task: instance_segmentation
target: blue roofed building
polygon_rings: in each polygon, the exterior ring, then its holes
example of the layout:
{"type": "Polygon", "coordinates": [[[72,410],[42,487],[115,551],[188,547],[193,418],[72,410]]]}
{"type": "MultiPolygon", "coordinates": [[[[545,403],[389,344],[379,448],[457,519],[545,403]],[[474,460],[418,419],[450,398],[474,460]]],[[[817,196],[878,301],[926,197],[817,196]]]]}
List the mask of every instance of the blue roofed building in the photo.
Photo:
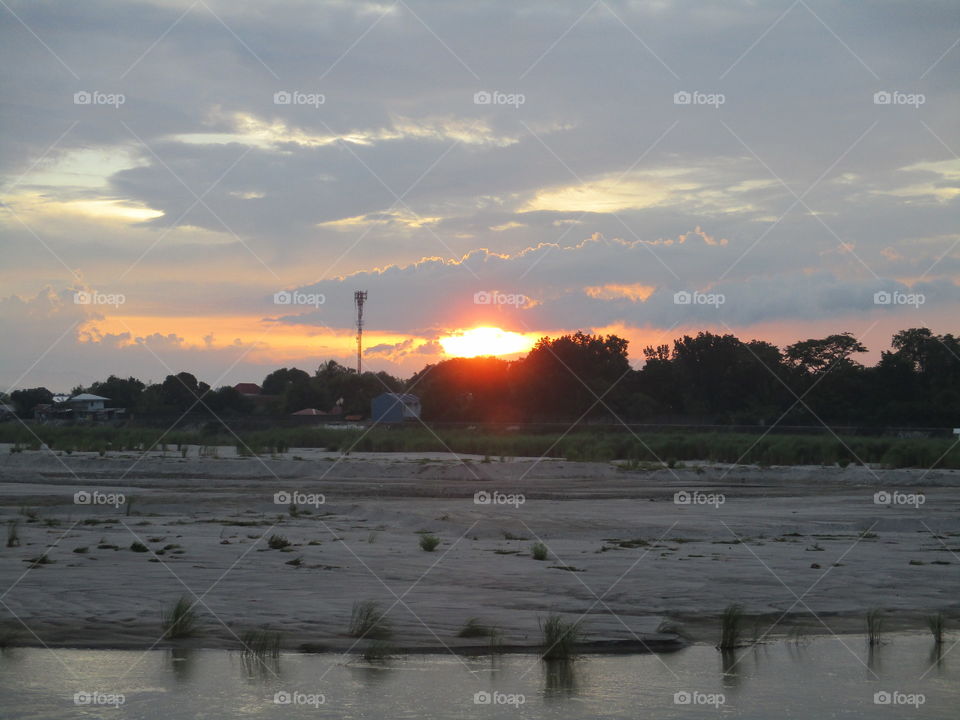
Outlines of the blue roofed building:
{"type": "Polygon", "coordinates": [[[419,419],[421,411],[421,405],[419,397],[413,394],[393,393],[382,393],[371,400],[371,421],[382,423],[396,423],[419,419]]]}

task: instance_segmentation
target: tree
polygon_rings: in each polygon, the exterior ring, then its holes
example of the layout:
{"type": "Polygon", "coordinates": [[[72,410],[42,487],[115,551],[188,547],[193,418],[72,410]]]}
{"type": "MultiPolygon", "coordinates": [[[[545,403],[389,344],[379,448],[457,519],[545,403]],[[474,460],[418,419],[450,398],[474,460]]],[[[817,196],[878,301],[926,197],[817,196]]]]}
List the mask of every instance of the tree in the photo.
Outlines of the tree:
{"type": "Polygon", "coordinates": [[[476,357],[472,358],[453,358],[429,365],[412,377],[408,385],[421,398],[424,419],[444,421],[475,421],[488,422],[514,420],[518,414],[514,405],[510,383],[511,363],[497,357],[476,357]]]}
{"type": "Polygon", "coordinates": [[[551,420],[598,416],[615,412],[616,385],[631,371],[627,356],[628,341],[615,335],[597,336],[579,332],[554,339],[542,337],[524,359],[517,361],[514,382],[518,399],[532,419],[551,420]]]}
{"type": "Polygon", "coordinates": [[[264,379],[261,386],[263,393],[269,395],[283,395],[289,386],[295,383],[308,381],[310,377],[308,373],[295,367],[293,368],[282,368],[269,373],[264,379]]]}
{"type": "Polygon", "coordinates": [[[204,402],[211,412],[218,414],[228,413],[245,414],[252,412],[255,404],[247,397],[231,386],[223,386],[214,391],[208,392],[204,398],[204,402]]]}
{"type": "Polygon", "coordinates": [[[160,393],[162,404],[168,408],[183,412],[190,410],[204,410],[201,401],[210,390],[209,384],[197,381],[196,377],[186,372],[181,372],[174,375],[168,375],[162,383],[160,393]]]}
{"type": "Polygon", "coordinates": [[[867,351],[866,347],[861,343],[849,332],[838,333],[822,339],[810,339],[796,343],[787,347],[785,354],[788,362],[794,367],[806,373],[817,375],[825,372],[835,365],[840,364],[844,365],[857,364],[849,357],[854,353],[861,353],[867,351]]]}
{"type": "Polygon", "coordinates": [[[110,406],[131,409],[135,408],[145,387],[144,383],[133,377],[124,379],[111,375],[105,381],[93,383],[89,388],[90,392],[110,399],[110,406]]]}
{"type": "Polygon", "coordinates": [[[26,417],[32,415],[34,408],[40,404],[48,404],[52,403],[53,395],[46,387],[38,387],[13,391],[9,396],[16,406],[18,414],[22,417],[26,417]]]}

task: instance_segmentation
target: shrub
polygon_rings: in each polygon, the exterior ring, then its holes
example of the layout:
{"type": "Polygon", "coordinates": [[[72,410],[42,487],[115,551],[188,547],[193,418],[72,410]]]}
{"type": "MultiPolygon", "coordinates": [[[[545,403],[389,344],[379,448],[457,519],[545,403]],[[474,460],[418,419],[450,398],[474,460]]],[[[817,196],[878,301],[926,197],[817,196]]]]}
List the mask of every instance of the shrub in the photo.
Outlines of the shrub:
{"type": "Polygon", "coordinates": [[[272,534],[268,540],[268,545],[270,549],[281,550],[290,546],[291,544],[289,540],[283,535],[272,534]]]}
{"type": "Polygon", "coordinates": [[[498,633],[495,627],[482,624],[479,619],[475,617],[471,617],[466,622],[457,635],[457,637],[465,638],[488,637],[495,637],[498,633]]]}
{"type": "Polygon", "coordinates": [[[138,541],[134,541],[129,548],[134,552],[138,552],[143,553],[150,551],[148,547],[138,541]]]}
{"type": "Polygon", "coordinates": [[[547,546],[541,542],[536,542],[532,547],[532,555],[535,560],[542,561],[546,560],[549,552],[547,546]]]}
{"type": "Polygon", "coordinates": [[[427,552],[432,552],[440,545],[441,539],[431,534],[425,534],[420,536],[419,543],[421,549],[427,552]]]}

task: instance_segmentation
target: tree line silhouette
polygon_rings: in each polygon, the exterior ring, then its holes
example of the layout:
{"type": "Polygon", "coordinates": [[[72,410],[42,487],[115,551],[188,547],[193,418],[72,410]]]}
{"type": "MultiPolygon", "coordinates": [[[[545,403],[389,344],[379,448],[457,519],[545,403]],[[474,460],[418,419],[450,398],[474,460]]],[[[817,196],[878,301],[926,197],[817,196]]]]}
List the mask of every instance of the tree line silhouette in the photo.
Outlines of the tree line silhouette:
{"type": "MultiPolygon", "coordinates": [[[[263,397],[255,401],[230,386],[214,389],[185,372],[167,376],[162,383],[147,385],[135,378],[115,377],[73,390],[109,397],[113,406],[126,407],[132,414],[193,413],[287,415],[305,408],[340,409],[342,415],[368,415],[370,399],[383,392],[411,392],[420,396],[425,421],[483,423],[609,422],[762,425],[819,425],[960,427],[960,341],[951,334],[937,335],[925,327],[898,331],[875,365],[867,367],[855,358],[867,348],[849,332],[796,342],[783,349],[762,340],[742,341],[734,335],[703,332],[664,345],[643,347],[643,365],[636,370],[629,364],[628,341],[615,335],[600,336],[581,332],[539,340],[526,356],[512,361],[495,357],[455,358],[428,365],[405,381],[384,372],[359,374],[330,359],[312,374],[297,368],[280,368],[268,374],[262,382],[263,397]]],[[[21,416],[29,416],[36,405],[53,397],[44,387],[15,390],[10,397],[21,416]]]]}

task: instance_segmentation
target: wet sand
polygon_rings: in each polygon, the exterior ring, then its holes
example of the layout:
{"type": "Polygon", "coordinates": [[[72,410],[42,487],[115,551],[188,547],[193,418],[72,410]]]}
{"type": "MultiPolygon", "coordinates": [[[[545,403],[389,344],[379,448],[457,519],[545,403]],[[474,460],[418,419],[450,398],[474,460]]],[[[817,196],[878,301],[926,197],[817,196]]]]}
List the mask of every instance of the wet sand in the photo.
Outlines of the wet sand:
{"type": "Polygon", "coordinates": [[[374,600],[389,609],[393,647],[409,651],[485,652],[485,640],[456,637],[468,617],[498,627],[505,650],[528,651],[540,643],[539,621],[552,611],[582,622],[592,652],[671,650],[687,640],[716,641],[718,614],[731,602],[743,604],[750,634],[778,636],[796,629],[809,634],[862,632],[866,609],[883,608],[889,629],[922,628],[930,611],[960,619],[960,473],[953,471],[888,470],[859,467],[737,467],[689,463],[683,468],[627,471],[612,463],[577,463],[560,460],[461,458],[439,453],[339,455],[321,450],[293,449],[281,457],[238,458],[226,447],[215,457],[198,457],[198,448],[162,455],[26,452],[13,454],[0,445],[0,510],[4,523],[19,518],[20,547],[0,548],[0,629],[15,631],[14,643],[28,646],[142,648],[184,645],[238,649],[243,630],[264,626],[282,632],[287,649],[339,651],[365,647],[346,634],[354,601],[374,600]],[[196,601],[201,631],[194,639],[161,640],[160,615],[182,595],[196,601]],[[74,504],[75,492],[123,494],[128,505],[74,504]],[[417,543],[425,531],[442,539],[435,552],[423,552],[417,543]],[[293,515],[282,493],[322,494],[324,499],[302,497],[293,515]],[[530,547],[539,540],[550,549],[547,561],[533,560],[530,547]],[[270,550],[267,540],[274,534],[288,538],[290,547],[270,550]],[[892,492],[889,504],[876,504],[875,492],[892,492]],[[693,502],[678,505],[674,494],[686,491],[693,502]],[[133,541],[145,544],[147,553],[130,550],[133,541]],[[477,504],[478,491],[497,500],[477,504]],[[658,631],[665,623],[684,637],[658,631]],[[49,564],[29,562],[45,554],[49,564]]]}

